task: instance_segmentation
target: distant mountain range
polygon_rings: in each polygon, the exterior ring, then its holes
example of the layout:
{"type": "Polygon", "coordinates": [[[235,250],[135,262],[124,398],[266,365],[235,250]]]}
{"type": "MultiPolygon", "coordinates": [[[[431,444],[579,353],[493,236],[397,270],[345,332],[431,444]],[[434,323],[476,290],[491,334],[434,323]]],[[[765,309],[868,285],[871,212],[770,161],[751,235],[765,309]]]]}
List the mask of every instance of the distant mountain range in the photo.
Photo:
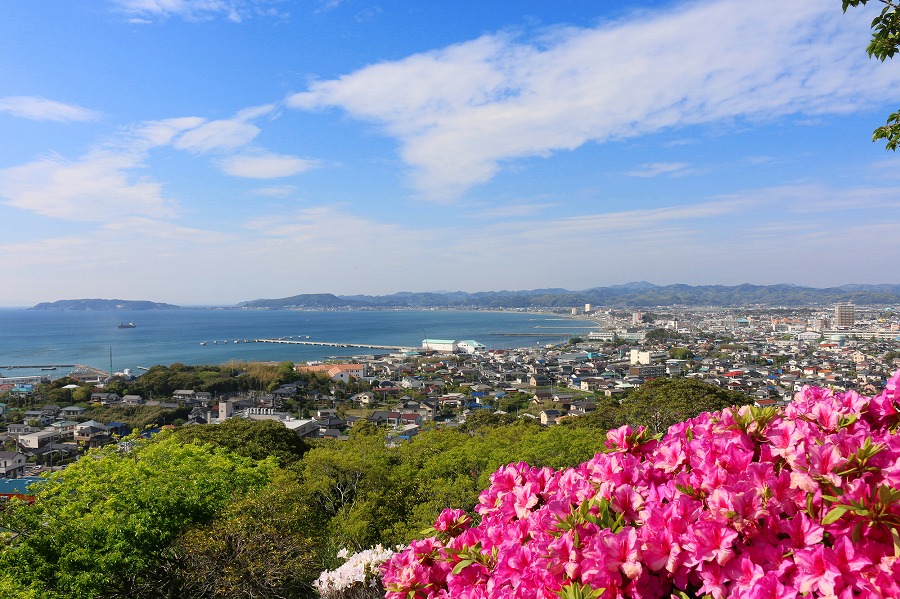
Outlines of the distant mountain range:
{"type": "Polygon", "coordinates": [[[74,299],[72,300],[62,300],[37,304],[30,309],[35,310],[85,311],[148,310],[173,309],[180,309],[176,305],[146,301],[137,301],[113,299],[74,299]]]}
{"type": "MultiPolygon", "coordinates": [[[[829,288],[815,288],[786,284],[775,285],[693,286],[681,284],[661,286],[642,281],[627,284],[576,291],[557,288],[515,291],[467,292],[402,292],[381,296],[359,295],[340,296],[332,294],[304,294],[276,299],[259,299],[240,303],[235,307],[266,309],[372,309],[399,308],[481,308],[490,309],[559,308],[578,307],[589,304],[616,308],[666,306],[700,306],[723,307],[755,305],[793,307],[824,305],[850,301],[863,305],[900,305],[900,285],[847,285],[829,288]]],[[[36,304],[32,310],[61,310],[98,311],[180,309],[176,305],[146,301],[107,299],[75,299],[36,304]]]]}
{"type": "Polygon", "coordinates": [[[430,292],[422,293],[402,292],[384,296],[355,295],[341,296],[330,294],[306,294],[277,299],[261,299],[240,303],[240,307],[276,309],[298,308],[315,309],[354,308],[526,308],[530,307],[557,308],[580,306],[589,303],[595,306],[621,307],[662,306],[713,306],[717,307],[757,305],[795,307],[828,304],[851,301],[857,304],[900,304],[900,285],[847,285],[829,288],[813,288],[787,284],[775,285],[693,286],[681,284],[661,286],[643,281],[627,284],[576,291],[555,288],[522,291],[462,292],[430,292]]]}

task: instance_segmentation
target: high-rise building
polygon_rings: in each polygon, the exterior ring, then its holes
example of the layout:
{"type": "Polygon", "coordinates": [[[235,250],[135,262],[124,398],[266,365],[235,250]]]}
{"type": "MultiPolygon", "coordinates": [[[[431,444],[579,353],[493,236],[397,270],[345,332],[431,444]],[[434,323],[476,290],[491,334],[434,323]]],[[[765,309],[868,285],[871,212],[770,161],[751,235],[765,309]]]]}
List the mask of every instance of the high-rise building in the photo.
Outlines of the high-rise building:
{"type": "Polygon", "coordinates": [[[852,328],[855,323],[855,306],[851,303],[846,303],[844,304],[836,304],[834,310],[834,326],[837,328],[852,328]]]}

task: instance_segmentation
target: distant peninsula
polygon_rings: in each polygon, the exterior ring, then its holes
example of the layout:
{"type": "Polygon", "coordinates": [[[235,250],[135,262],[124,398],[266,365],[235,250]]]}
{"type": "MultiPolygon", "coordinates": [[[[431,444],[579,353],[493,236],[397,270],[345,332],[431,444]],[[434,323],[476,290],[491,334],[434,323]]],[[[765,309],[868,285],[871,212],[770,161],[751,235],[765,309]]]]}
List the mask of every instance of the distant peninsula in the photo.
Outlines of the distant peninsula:
{"type": "Polygon", "coordinates": [[[139,301],[112,299],[73,299],[40,303],[29,309],[35,310],[56,311],[130,311],[153,310],[165,310],[180,309],[180,306],[170,304],[147,301],[139,301]]]}
{"type": "Polygon", "coordinates": [[[359,295],[340,296],[326,293],[296,295],[278,299],[258,299],[237,304],[242,308],[269,309],[411,309],[437,308],[458,309],[509,309],[578,307],[587,304],[595,306],[618,307],[686,306],[732,307],[749,306],[794,307],[826,305],[842,302],[852,302],[862,305],[900,305],[900,284],[853,285],[825,288],[806,287],[788,284],[766,285],[708,285],[694,286],[683,284],[660,286],[642,281],[628,284],[574,291],[557,288],[516,291],[462,292],[403,292],[381,296],[359,295]]]}

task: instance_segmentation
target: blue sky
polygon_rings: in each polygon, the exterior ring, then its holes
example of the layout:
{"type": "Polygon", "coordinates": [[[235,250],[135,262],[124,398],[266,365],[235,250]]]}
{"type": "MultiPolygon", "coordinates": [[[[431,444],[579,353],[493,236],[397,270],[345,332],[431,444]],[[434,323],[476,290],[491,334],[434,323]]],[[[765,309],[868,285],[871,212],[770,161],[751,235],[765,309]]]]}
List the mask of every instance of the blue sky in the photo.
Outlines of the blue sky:
{"type": "Polygon", "coordinates": [[[28,1],[0,3],[0,160],[0,305],[17,306],[68,298],[111,297],[189,304],[219,304],[304,293],[383,294],[404,291],[585,288],[645,280],[660,284],[794,284],[898,283],[900,239],[900,156],[871,141],[871,131],[900,105],[900,62],[868,60],[865,50],[876,5],[842,12],[838,0],[706,0],[687,2],[318,0],[99,0],[95,2],[28,1]]]}

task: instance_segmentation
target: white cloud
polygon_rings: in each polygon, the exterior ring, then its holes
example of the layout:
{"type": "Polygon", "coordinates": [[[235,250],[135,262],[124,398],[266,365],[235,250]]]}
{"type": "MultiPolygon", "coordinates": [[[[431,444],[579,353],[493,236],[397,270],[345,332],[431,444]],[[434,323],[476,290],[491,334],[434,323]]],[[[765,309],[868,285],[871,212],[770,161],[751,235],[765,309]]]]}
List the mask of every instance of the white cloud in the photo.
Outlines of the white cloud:
{"type": "Polygon", "coordinates": [[[278,185],[276,186],[269,186],[256,189],[252,193],[256,195],[270,197],[285,197],[294,194],[297,190],[296,186],[290,185],[278,185]]]}
{"type": "Polygon", "coordinates": [[[132,132],[133,138],[132,142],[136,141],[149,148],[170,145],[176,137],[186,131],[198,128],[206,122],[202,117],[181,117],[156,121],[149,121],[141,123],[133,128],[132,132]]]}
{"type": "Polygon", "coordinates": [[[641,164],[638,168],[628,172],[626,174],[633,177],[650,178],[656,177],[662,175],[676,176],[683,175],[688,173],[689,164],[677,162],[673,163],[661,162],[649,163],[641,164]]]}
{"type": "Polygon", "coordinates": [[[17,117],[39,121],[72,122],[91,121],[96,120],[100,117],[97,112],[75,105],[67,104],[39,97],[25,96],[7,96],[0,99],[0,112],[5,112],[17,117]]]}
{"type": "MultiPolygon", "coordinates": [[[[245,109],[236,114],[234,118],[198,122],[173,139],[172,144],[175,148],[197,154],[213,151],[232,150],[244,145],[255,139],[260,132],[259,128],[250,121],[271,114],[275,109],[274,105],[265,105],[245,109]]],[[[193,124],[189,119],[171,119],[160,123],[173,123],[177,126],[193,124]]]]}
{"type": "Polygon", "coordinates": [[[277,6],[284,0],[109,0],[130,18],[132,22],[142,23],[176,17],[189,21],[200,21],[223,17],[237,24],[254,16],[283,17],[288,15],[278,10],[277,6]]]}
{"type": "Polygon", "coordinates": [[[559,208],[560,204],[555,202],[541,203],[523,203],[502,205],[481,209],[474,208],[468,215],[471,218],[479,220],[486,219],[501,219],[506,220],[515,219],[547,212],[559,208]]]}
{"type": "Polygon", "coordinates": [[[817,0],[754,0],[720,0],[701,3],[687,3],[665,11],[635,13],[632,17],[590,28],[559,28],[541,39],[527,40],[507,34],[486,35],[475,40],[396,61],[373,65],[333,80],[318,81],[288,99],[289,106],[306,110],[338,106],[354,118],[382,124],[386,133],[401,141],[401,156],[412,169],[413,184],[432,199],[448,199],[495,176],[505,160],[576,148],[590,141],[603,142],[693,125],[732,121],[736,119],[765,120],[793,114],[809,116],[832,113],[847,113],[897,97],[900,73],[866,58],[864,51],[870,18],[863,10],[844,13],[817,0]]]}
{"type": "Polygon", "coordinates": [[[215,150],[231,150],[246,144],[253,140],[261,131],[253,124],[241,119],[223,119],[204,123],[183,133],[173,141],[173,146],[178,149],[194,153],[203,153],[215,150]]]}
{"type": "Polygon", "coordinates": [[[251,155],[236,155],[222,159],[218,163],[223,172],[229,175],[239,177],[266,179],[292,176],[317,167],[319,163],[313,160],[308,160],[293,156],[268,153],[251,155]]]}
{"type": "Polygon", "coordinates": [[[81,222],[109,222],[135,215],[165,218],[175,214],[174,204],[163,196],[160,184],[137,175],[135,171],[142,166],[140,155],[96,150],[75,161],[68,161],[57,157],[40,159],[24,165],[0,170],[0,198],[4,198],[7,205],[45,216],[81,222]]]}
{"type": "MultiPolygon", "coordinates": [[[[169,147],[195,154],[232,151],[247,144],[258,135],[259,129],[250,121],[274,113],[273,104],[248,108],[237,113],[233,118],[209,121],[199,117],[183,117],[139,123],[103,141],[75,161],[56,156],[41,158],[23,165],[0,170],[0,200],[7,205],[45,216],[81,222],[120,222],[132,216],[167,218],[176,215],[175,202],[163,196],[162,185],[141,173],[147,167],[150,150],[169,147]]],[[[217,159],[219,166],[226,172],[235,176],[259,178],[272,178],[289,176],[317,166],[315,161],[250,149],[249,153],[217,159]]]]}

